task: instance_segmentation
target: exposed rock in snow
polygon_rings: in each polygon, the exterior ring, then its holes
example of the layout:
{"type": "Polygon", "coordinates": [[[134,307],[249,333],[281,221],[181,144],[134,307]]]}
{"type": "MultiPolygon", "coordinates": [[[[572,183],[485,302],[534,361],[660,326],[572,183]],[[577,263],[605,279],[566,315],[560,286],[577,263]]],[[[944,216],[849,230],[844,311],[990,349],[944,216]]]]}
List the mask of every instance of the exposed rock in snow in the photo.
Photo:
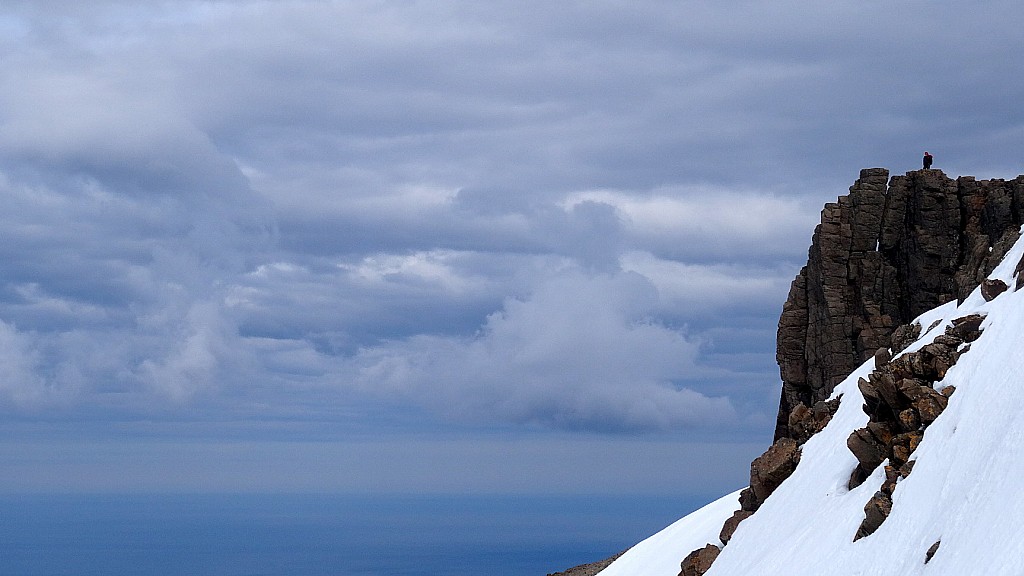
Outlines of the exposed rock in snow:
{"type": "MultiPolygon", "coordinates": [[[[916,243],[941,261],[948,248],[936,248],[938,229],[930,229],[925,238],[898,238],[886,219],[896,209],[914,225],[902,233],[919,234],[924,206],[942,214],[926,216],[944,221],[951,202],[963,217],[943,241],[955,245],[944,270],[952,282],[917,277],[909,285],[929,293],[916,298],[903,294],[883,306],[872,308],[865,291],[843,318],[863,328],[875,325],[891,332],[891,346],[871,346],[874,335],[830,350],[807,353],[805,367],[854,350],[862,362],[837,381],[825,397],[791,395],[778,441],[751,466],[751,485],[688,516],[633,548],[605,569],[600,576],[748,576],[914,576],[932,574],[1019,576],[1024,552],[1024,499],[1019,497],[1019,478],[1024,472],[1024,300],[1024,246],[1018,226],[1007,227],[1021,216],[1024,176],[1010,182],[947,179],[941,172],[892,182],[883,203],[841,199],[833,232],[851,242],[848,254],[860,253],[859,260],[844,261],[853,285],[864,280],[869,263],[886,264],[859,251],[858,230],[877,230],[880,250],[916,243]],[[899,321],[899,329],[867,317],[890,306],[913,308],[931,300],[935,307],[899,321]],[[870,209],[881,216],[856,215],[870,209]]],[[[797,337],[795,308],[792,290],[780,327],[780,339],[797,337]]],[[[884,179],[879,172],[867,171],[855,187],[864,195],[884,179]]],[[[793,289],[806,295],[829,284],[811,285],[805,268],[793,289]]],[[[798,361],[780,354],[783,377],[797,373],[798,361]]],[[[895,259],[901,271],[890,279],[921,267],[895,259]]],[[[883,266],[874,269],[880,279],[888,278],[883,266]]],[[[829,386],[812,388],[818,396],[829,386]]],[[[805,343],[814,341],[805,331],[805,343]]]]}
{"type": "MultiPolygon", "coordinates": [[[[973,177],[949,178],[939,170],[915,171],[889,179],[885,168],[864,169],[848,194],[823,208],[821,224],[815,229],[808,262],[793,283],[779,323],[777,355],[784,383],[775,438],[789,436],[787,416],[799,402],[808,406],[829,397],[835,386],[853,369],[881,347],[900,349],[890,340],[893,330],[929,309],[950,301],[965,298],[985,279],[1017,239],[1024,214],[1024,175],[1010,181],[996,179],[977,181],[973,177]]],[[[1013,275],[1006,284],[1013,285],[1023,276],[1013,275]]]]}

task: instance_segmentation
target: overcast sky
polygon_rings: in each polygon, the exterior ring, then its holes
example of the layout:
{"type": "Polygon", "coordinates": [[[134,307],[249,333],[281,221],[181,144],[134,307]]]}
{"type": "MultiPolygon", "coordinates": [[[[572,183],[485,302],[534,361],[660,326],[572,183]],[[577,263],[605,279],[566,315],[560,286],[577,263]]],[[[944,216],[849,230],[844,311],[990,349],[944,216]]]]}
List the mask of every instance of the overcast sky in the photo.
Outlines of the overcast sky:
{"type": "Polygon", "coordinates": [[[926,148],[946,174],[1012,178],[1023,171],[1024,95],[1020,41],[1024,9],[1015,1],[600,1],[261,1],[130,2],[5,0],[0,9],[0,470],[0,490],[202,490],[725,493],[744,484],[750,460],[770,443],[780,384],[774,356],[775,327],[790,282],[803,262],[821,206],[847,191],[862,167],[915,170],[926,148]]]}

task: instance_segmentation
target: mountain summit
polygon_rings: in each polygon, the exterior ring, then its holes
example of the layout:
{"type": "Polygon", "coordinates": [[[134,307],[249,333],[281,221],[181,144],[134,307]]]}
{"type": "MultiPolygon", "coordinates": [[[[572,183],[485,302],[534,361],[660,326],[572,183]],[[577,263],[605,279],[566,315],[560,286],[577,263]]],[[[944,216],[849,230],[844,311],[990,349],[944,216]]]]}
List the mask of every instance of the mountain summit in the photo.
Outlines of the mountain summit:
{"type": "Polygon", "coordinates": [[[1024,208],[1024,175],[1013,180],[950,179],[939,170],[919,170],[889,179],[886,169],[864,169],[848,194],[825,206],[805,266],[794,281],[779,324],[778,355],[783,384],[775,443],[751,465],[751,486],[705,506],[629,550],[601,572],[601,576],[717,576],[1024,575],[1024,500],[1018,491],[1024,464],[1024,246],[1020,233],[1024,208]]]}

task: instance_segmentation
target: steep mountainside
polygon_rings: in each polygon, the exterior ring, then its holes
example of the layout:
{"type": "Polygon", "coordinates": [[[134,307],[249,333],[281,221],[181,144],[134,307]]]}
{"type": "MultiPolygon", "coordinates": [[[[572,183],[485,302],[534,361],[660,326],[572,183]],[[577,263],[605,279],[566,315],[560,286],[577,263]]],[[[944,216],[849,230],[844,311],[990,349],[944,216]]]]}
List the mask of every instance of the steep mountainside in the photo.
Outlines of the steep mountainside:
{"type": "Polygon", "coordinates": [[[631,549],[602,572],[601,576],[798,575],[979,574],[1019,575],[1024,554],[1024,530],[1018,522],[1024,510],[1017,486],[1024,463],[1024,307],[1024,241],[1019,241],[1024,176],[1011,181],[951,180],[937,170],[921,170],[892,178],[886,188],[887,170],[868,169],[840,202],[826,205],[805,266],[793,284],[780,321],[778,353],[784,384],[776,442],[751,465],[751,485],[694,513],[631,549]]]}

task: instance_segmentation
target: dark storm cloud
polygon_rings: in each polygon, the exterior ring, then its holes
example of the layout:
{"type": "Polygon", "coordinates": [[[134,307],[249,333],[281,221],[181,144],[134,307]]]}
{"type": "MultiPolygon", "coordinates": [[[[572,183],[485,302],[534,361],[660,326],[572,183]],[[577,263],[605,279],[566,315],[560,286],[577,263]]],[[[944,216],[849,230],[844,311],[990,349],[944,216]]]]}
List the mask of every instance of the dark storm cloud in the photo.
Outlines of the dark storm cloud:
{"type": "Polygon", "coordinates": [[[113,2],[8,2],[0,11],[0,233],[0,339],[3,343],[0,405],[11,415],[87,412],[92,419],[207,413],[210,418],[364,419],[369,430],[381,412],[440,416],[471,427],[508,426],[619,431],[694,429],[768,433],[777,396],[772,334],[788,285],[803,259],[821,205],[844,192],[863,166],[915,169],[925,147],[948,172],[1012,178],[1019,171],[1024,82],[1013,72],[1022,11],[1013,3],[757,2],[213,2],[137,3],[113,2]]]}

